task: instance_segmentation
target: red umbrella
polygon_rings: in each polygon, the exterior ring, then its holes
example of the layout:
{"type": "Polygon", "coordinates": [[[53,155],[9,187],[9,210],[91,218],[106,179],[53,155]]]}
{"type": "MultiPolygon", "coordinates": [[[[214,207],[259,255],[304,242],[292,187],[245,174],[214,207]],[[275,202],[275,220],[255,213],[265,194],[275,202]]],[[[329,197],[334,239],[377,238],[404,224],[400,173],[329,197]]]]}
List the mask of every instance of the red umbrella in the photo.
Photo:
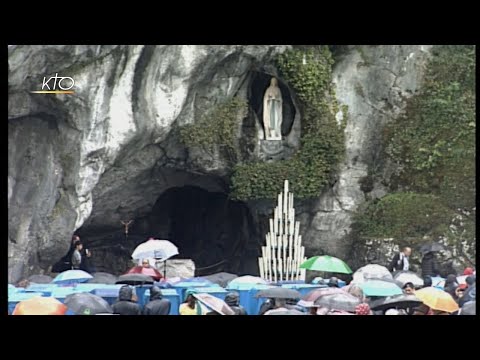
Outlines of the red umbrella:
{"type": "Polygon", "coordinates": [[[151,267],[135,266],[128,271],[127,274],[141,274],[146,275],[151,277],[156,281],[161,281],[159,280],[163,278],[163,275],[156,269],[151,267]]]}

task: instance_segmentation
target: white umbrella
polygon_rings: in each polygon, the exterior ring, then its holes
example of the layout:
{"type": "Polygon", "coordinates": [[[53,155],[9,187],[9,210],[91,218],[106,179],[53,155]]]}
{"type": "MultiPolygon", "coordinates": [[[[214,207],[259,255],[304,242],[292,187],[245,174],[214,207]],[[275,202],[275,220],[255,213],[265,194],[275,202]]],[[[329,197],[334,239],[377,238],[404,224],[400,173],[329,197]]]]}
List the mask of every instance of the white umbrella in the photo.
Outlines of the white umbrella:
{"type": "Polygon", "coordinates": [[[401,272],[397,272],[394,276],[394,279],[402,284],[402,286],[409,282],[411,282],[416,288],[421,287],[423,287],[424,283],[423,279],[419,277],[416,273],[409,271],[399,271],[401,272]]]}
{"type": "Polygon", "coordinates": [[[351,283],[356,284],[360,284],[365,282],[370,279],[385,280],[393,280],[393,276],[386,267],[380,265],[374,264],[369,264],[357,270],[353,275],[353,279],[351,283]]]}
{"type": "Polygon", "coordinates": [[[137,247],[132,254],[132,258],[136,260],[139,259],[149,258],[153,258],[162,260],[166,260],[175,255],[179,254],[178,249],[174,244],[167,240],[151,239],[137,246],[137,247]]]}
{"type": "Polygon", "coordinates": [[[258,284],[268,284],[268,282],[262,278],[248,275],[244,276],[238,277],[232,280],[228,283],[228,287],[233,289],[244,284],[249,284],[253,285],[258,284]]]}

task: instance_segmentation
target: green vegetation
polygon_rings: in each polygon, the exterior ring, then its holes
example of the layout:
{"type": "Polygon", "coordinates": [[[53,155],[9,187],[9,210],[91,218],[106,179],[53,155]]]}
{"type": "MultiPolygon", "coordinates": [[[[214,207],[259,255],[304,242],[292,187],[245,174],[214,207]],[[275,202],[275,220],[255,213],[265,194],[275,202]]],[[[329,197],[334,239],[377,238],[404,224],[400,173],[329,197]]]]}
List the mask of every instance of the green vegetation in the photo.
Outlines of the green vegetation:
{"type": "Polygon", "coordinates": [[[217,146],[221,149],[225,150],[228,154],[235,155],[236,151],[235,141],[236,135],[236,124],[238,124],[238,116],[245,113],[247,109],[247,105],[245,101],[235,97],[223,103],[218,105],[205,115],[196,123],[186,125],[180,129],[180,136],[183,142],[189,146],[199,147],[208,152],[212,152],[217,146]]]}
{"type": "MultiPolygon", "coordinates": [[[[423,236],[444,237],[460,251],[468,244],[474,249],[475,241],[475,45],[448,45],[435,47],[425,77],[421,93],[409,100],[405,115],[385,130],[386,154],[399,165],[399,171],[392,180],[392,184],[398,193],[391,194],[371,204],[357,216],[357,224],[360,236],[369,237],[394,237],[399,244],[406,237],[421,239],[423,236]]],[[[462,254],[463,258],[474,257],[474,250],[469,254],[462,254]]]]}
{"type": "Polygon", "coordinates": [[[336,169],[337,164],[342,160],[345,152],[344,143],[344,131],[347,109],[343,107],[344,118],[341,124],[337,124],[335,115],[339,108],[339,104],[335,100],[333,87],[331,83],[333,59],[327,46],[314,46],[306,50],[290,50],[278,56],[277,65],[284,80],[292,87],[299,99],[303,111],[301,145],[300,149],[291,159],[277,162],[268,163],[260,162],[239,164],[235,166],[232,178],[232,197],[239,200],[262,199],[274,199],[282,189],[284,179],[288,179],[291,184],[291,189],[297,198],[309,198],[319,196],[323,187],[328,183],[336,169]]]}

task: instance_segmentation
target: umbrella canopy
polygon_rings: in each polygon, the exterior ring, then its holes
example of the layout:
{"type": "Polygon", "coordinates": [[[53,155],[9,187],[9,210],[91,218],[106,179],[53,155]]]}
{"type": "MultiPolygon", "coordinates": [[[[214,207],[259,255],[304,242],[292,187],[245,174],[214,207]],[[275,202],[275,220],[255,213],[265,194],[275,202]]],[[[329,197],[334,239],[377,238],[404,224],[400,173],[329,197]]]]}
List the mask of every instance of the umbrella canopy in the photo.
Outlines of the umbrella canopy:
{"type": "Polygon", "coordinates": [[[59,274],[54,278],[52,282],[54,283],[61,284],[69,284],[82,283],[87,281],[92,278],[93,278],[93,276],[86,272],[82,270],[68,270],[59,274]]]}
{"type": "Polygon", "coordinates": [[[56,299],[52,297],[34,297],[27,300],[21,301],[16,305],[12,315],[65,315],[68,309],[68,307],[56,299]]]}
{"type": "Polygon", "coordinates": [[[476,301],[469,301],[463,305],[459,313],[459,315],[476,315],[476,301]]]}
{"type": "Polygon", "coordinates": [[[137,246],[132,254],[132,258],[136,260],[140,259],[149,258],[153,258],[157,259],[164,260],[168,259],[175,255],[179,254],[178,249],[171,241],[165,240],[151,239],[137,246]]]}
{"type": "Polygon", "coordinates": [[[154,280],[150,276],[142,274],[127,274],[119,276],[119,277],[116,283],[117,284],[138,285],[149,284],[153,284],[154,280]]]}
{"type": "Polygon", "coordinates": [[[418,306],[422,304],[422,300],[418,299],[415,295],[400,294],[400,295],[391,296],[381,299],[372,302],[371,307],[372,310],[377,311],[382,310],[386,310],[392,308],[403,309],[410,308],[418,306]]]}
{"type": "Polygon", "coordinates": [[[223,287],[226,287],[228,283],[232,280],[239,277],[238,276],[238,275],[225,272],[219,272],[221,273],[217,273],[203,277],[206,279],[223,287]]]}
{"type": "Polygon", "coordinates": [[[316,289],[311,291],[302,297],[302,300],[306,301],[310,301],[314,302],[315,301],[322,296],[329,295],[337,294],[339,293],[343,294],[346,293],[343,289],[337,288],[322,288],[320,289],[316,289]]]}
{"type": "Polygon", "coordinates": [[[402,290],[399,286],[394,283],[389,281],[375,280],[369,280],[358,285],[363,291],[366,296],[391,296],[403,294],[402,290]]]}
{"type": "Polygon", "coordinates": [[[402,286],[409,282],[413,283],[414,287],[418,288],[423,286],[425,284],[424,283],[423,279],[413,272],[409,271],[400,271],[394,274],[394,280],[398,281],[401,285],[402,286]]]}
{"type": "Polygon", "coordinates": [[[432,277],[432,286],[435,287],[442,289],[444,288],[445,280],[447,279],[440,277],[432,277]]]}
{"type": "Polygon", "coordinates": [[[340,273],[351,274],[352,271],[347,264],[343,261],[335,257],[326,255],[322,256],[315,256],[310,258],[301,264],[300,268],[311,270],[322,271],[327,272],[340,273]]]}
{"type": "Polygon", "coordinates": [[[437,310],[448,312],[454,312],[459,309],[458,305],[449,293],[434,287],[428,287],[419,290],[415,292],[415,296],[421,300],[424,304],[428,306],[432,309],[437,310]]]}
{"type": "Polygon", "coordinates": [[[234,309],[232,309],[221,299],[205,293],[192,293],[193,296],[206,306],[212,310],[222,315],[235,315],[234,309]]]}
{"type": "Polygon", "coordinates": [[[291,289],[279,287],[272,287],[272,288],[261,290],[256,294],[256,297],[259,298],[263,297],[263,298],[286,299],[296,299],[301,297],[301,295],[298,291],[291,289]]]}
{"type": "Polygon", "coordinates": [[[359,284],[364,282],[370,279],[385,280],[392,280],[393,276],[386,267],[380,265],[374,264],[369,264],[357,270],[353,275],[353,279],[351,283],[355,284],[359,284]]]}
{"type": "Polygon", "coordinates": [[[232,280],[228,283],[228,287],[232,287],[237,286],[241,284],[268,284],[268,282],[262,278],[248,275],[244,276],[238,277],[232,280]]]}
{"type": "Polygon", "coordinates": [[[94,315],[102,313],[113,313],[112,309],[106,300],[96,295],[89,293],[77,293],[68,295],[65,299],[65,305],[77,315],[94,315]]]}
{"type": "Polygon", "coordinates": [[[117,280],[117,276],[114,275],[109,273],[103,272],[97,272],[93,274],[93,278],[92,278],[87,281],[88,283],[103,284],[114,284],[117,280]]]}
{"type": "Polygon", "coordinates": [[[329,311],[326,315],[356,315],[350,312],[338,310],[331,310],[333,311],[329,311]]]}
{"type": "Polygon", "coordinates": [[[280,311],[277,312],[277,311],[266,314],[267,315],[306,315],[306,314],[300,311],[293,309],[288,309],[290,310],[280,311]]]}
{"type": "Polygon", "coordinates": [[[47,275],[33,275],[29,277],[28,280],[31,283],[44,284],[51,283],[53,280],[53,278],[47,275]]]}
{"type": "Polygon", "coordinates": [[[127,274],[141,274],[149,276],[155,280],[156,281],[161,281],[159,280],[163,278],[163,276],[156,268],[139,266],[136,266],[128,270],[127,274]]]}
{"type": "Polygon", "coordinates": [[[341,293],[322,296],[314,302],[315,305],[321,307],[325,307],[332,310],[339,310],[351,312],[355,312],[355,307],[362,302],[356,297],[345,292],[341,293]]]}
{"type": "Polygon", "coordinates": [[[419,251],[423,254],[426,254],[430,252],[438,252],[446,249],[445,248],[444,246],[440,244],[435,242],[431,242],[431,243],[424,244],[420,247],[419,251]]]}

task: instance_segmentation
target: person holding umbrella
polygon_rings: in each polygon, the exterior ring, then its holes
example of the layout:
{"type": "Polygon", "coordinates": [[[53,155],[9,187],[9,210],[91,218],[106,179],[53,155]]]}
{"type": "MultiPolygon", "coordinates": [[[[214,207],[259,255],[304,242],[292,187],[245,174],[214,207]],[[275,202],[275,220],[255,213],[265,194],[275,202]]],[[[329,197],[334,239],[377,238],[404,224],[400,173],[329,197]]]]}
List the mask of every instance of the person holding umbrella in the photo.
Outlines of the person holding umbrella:
{"type": "Polygon", "coordinates": [[[434,277],[438,276],[439,272],[439,268],[438,263],[435,257],[435,253],[431,251],[430,251],[423,256],[421,264],[422,273],[422,277],[425,278],[428,276],[430,277],[434,277]]]}

